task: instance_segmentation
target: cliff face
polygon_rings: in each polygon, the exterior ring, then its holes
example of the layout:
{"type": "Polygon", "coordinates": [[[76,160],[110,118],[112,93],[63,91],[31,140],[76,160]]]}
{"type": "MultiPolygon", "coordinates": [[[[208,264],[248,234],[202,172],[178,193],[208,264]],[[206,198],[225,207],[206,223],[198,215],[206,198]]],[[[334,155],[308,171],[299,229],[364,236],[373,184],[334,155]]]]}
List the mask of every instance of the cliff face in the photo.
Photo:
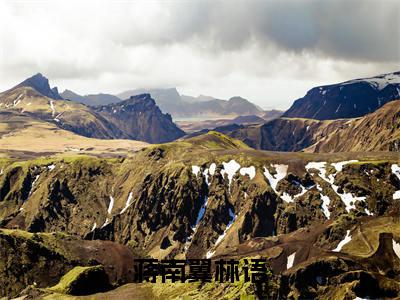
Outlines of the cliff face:
{"type": "Polygon", "coordinates": [[[172,141],[184,135],[184,132],[180,129],[172,122],[172,117],[168,114],[163,114],[149,94],[141,94],[143,95],[133,96],[127,100],[115,104],[111,104],[95,108],[95,111],[123,132],[120,137],[127,137],[131,139],[140,140],[152,143],[159,143],[172,141]]]}

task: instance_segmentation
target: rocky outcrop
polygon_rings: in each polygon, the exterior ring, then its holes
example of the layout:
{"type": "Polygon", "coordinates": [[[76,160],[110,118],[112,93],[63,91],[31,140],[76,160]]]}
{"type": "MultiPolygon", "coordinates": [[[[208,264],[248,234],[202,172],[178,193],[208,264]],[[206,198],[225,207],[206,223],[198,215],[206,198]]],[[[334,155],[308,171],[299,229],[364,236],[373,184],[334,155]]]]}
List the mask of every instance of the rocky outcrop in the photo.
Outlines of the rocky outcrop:
{"type": "Polygon", "coordinates": [[[60,282],[56,285],[47,289],[50,291],[63,294],[76,295],[88,295],[97,293],[104,292],[110,289],[111,287],[107,273],[102,265],[95,266],[90,266],[86,267],[76,266],[61,278],[60,282]]]}
{"type": "Polygon", "coordinates": [[[172,117],[168,114],[163,114],[149,94],[141,94],[143,95],[133,96],[127,100],[114,104],[112,104],[95,108],[96,112],[121,131],[121,136],[115,136],[118,138],[126,138],[145,141],[151,143],[160,143],[172,141],[183,136],[184,132],[180,129],[172,122],[172,117]]]}
{"type": "Polygon", "coordinates": [[[56,285],[62,277],[71,270],[73,271],[64,277],[55,289],[59,291],[62,287],[64,292],[74,294],[85,294],[90,287],[96,288],[91,279],[103,279],[101,286],[96,286],[101,289],[110,287],[110,283],[115,285],[133,281],[133,262],[134,256],[129,248],[109,241],[83,241],[75,237],[59,233],[31,233],[19,230],[0,229],[0,296],[15,296],[29,285],[39,288],[44,288],[56,285]],[[92,282],[91,286],[84,286],[80,284],[92,282]],[[72,269],[76,266],[87,266],[85,268],[72,269]],[[86,271],[76,274],[79,269],[86,271]],[[90,267],[102,264],[103,267],[90,267]],[[74,278],[70,277],[75,274],[74,278]]]}

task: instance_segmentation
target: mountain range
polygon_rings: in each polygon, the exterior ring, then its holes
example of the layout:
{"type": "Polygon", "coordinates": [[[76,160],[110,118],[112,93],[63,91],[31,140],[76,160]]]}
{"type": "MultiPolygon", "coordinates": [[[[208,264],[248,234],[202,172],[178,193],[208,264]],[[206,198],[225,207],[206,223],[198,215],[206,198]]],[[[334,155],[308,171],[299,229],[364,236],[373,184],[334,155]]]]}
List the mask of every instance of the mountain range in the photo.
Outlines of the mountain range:
{"type": "Polygon", "coordinates": [[[56,88],[50,89],[48,79],[39,73],[12,88],[0,94],[0,107],[27,115],[31,118],[51,123],[62,129],[70,131],[83,136],[104,139],[137,139],[143,141],[155,143],[170,141],[182,136],[184,132],[173,123],[170,115],[163,114],[148,94],[135,96],[125,101],[121,101],[116,104],[111,104],[95,108],[79,103],[62,99],[56,92],[56,88]],[[124,125],[120,124],[123,119],[124,125]],[[111,111],[112,115],[106,113],[111,111]]]}
{"type": "Polygon", "coordinates": [[[222,118],[232,118],[243,115],[264,115],[264,110],[245,99],[240,97],[233,97],[228,100],[215,99],[214,97],[206,96],[192,97],[179,94],[175,87],[168,89],[141,89],[129,90],[116,95],[104,94],[91,95],[81,96],[69,90],[65,90],[61,95],[63,98],[68,99],[91,106],[103,105],[118,102],[133,96],[141,94],[150,94],[155,100],[157,104],[163,112],[171,114],[175,118],[191,118],[195,117],[204,119],[217,117],[222,118]]]}
{"type": "MultiPolygon", "coordinates": [[[[46,78],[38,74],[0,95],[0,297],[30,299],[67,299],[86,295],[96,299],[174,299],[178,297],[200,299],[237,299],[241,298],[278,299],[384,299],[400,297],[400,143],[400,97],[393,94],[399,72],[343,84],[325,86],[326,93],[314,94],[313,89],[283,115],[264,122],[259,115],[238,116],[235,123],[223,123],[215,130],[204,130],[187,136],[173,123],[171,115],[162,112],[153,96],[145,92],[114,103],[92,106],[58,98],[57,89],[51,88],[46,78]],[[135,283],[138,267],[136,259],[191,260],[210,259],[212,263],[236,260],[240,269],[235,282],[219,282],[214,278],[209,282],[161,283],[160,277],[154,282],[135,283]],[[265,258],[263,283],[246,282],[246,269],[265,258]],[[378,105],[358,111],[361,102],[359,94],[368,95],[367,101],[378,105]],[[306,112],[307,104],[318,113],[312,118],[297,116],[306,112]],[[344,119],[337,107],[342,103],[351,114],[344,119]],[[336,95],[342,85],[346,98],[336,95]],[[371,84],[381,91],[372,95],[371,84]]],[[[196,99],[182,97],[196,105],[210,101],[207,97],[196,99]]],[[[233,107],[244,102],[238,99],[232,101],[233,107]]]]}

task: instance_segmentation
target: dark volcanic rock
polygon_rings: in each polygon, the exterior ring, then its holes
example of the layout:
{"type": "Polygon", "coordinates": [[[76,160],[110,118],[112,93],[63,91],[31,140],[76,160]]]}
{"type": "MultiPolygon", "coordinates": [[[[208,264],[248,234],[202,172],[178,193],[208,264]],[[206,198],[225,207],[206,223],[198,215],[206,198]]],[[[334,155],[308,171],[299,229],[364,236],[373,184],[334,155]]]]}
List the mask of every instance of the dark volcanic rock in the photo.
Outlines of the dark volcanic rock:
{"type": "Polygon", "coordinates": [[[16,86],[15,88],[22,87],[30,87],[34,89],[43,95],[53,99],[61,99],[63,98],[59,95],[58,90],[56,87],[52,88],[50,88],[48,79],[45,77],[40,73],[37,74],[27,79],[21,83],[16,86]]]}
{"type": "Polygon", "coordinates": [[[102,116],[117,127],[130,139],[141,140],[152,143],[159,143],[168,142],[179,138],[183,136],[184,132],[180,129],[172,122],[172,117],[168,114],[163,114],[149,94],[141,94],[143,95],[133,96],[126,100],[119,103],[96,107],[95,110],[102,116]]]}

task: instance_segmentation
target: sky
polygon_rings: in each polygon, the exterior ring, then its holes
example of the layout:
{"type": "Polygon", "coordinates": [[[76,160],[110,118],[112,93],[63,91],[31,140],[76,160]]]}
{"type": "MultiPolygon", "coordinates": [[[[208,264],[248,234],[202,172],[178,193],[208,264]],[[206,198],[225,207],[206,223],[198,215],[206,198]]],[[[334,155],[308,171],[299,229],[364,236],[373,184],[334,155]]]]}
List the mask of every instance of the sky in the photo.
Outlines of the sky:
{"type": "Polygon", "coordinates": [[[200,94],[226,99],[239,95],[266,109],[285,109],[314,86],[328,84],[400,70],[400,0],[263,0],[234,0],[116,1],[0,0],[0,90],[5,90],[39,72],[49,78],[51,86],[58,86],[59,90],[69,89],[81,94],[102,93],[116,93],[135,88],[163,88],[176,87],[181,94],[196,96],[200,94]]]}

